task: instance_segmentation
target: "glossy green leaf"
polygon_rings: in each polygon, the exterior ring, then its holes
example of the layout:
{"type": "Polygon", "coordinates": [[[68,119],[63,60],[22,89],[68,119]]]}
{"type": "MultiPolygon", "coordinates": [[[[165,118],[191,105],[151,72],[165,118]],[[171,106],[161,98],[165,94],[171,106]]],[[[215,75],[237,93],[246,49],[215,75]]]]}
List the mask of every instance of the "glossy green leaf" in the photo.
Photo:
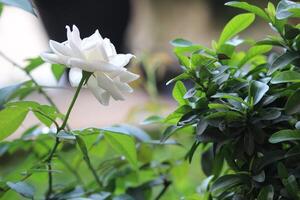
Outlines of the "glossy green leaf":
{"type": "Polygon", "coordinates": [[[254,14],[250,14],[246,13],[248,14],[241,14],[236,16],[228,22],[223,31],[221,34],[218,44],[218,48],[219,47],[227,41],[245,29],[252,24],[255,18],[255,16],[254,14]]]}
{"type": "Polygon", "coordinates": [[[28,110],[23,108],[15,107],[9,107],[2,110],[0,112],[0,141],[4,139],[12,134],[17,130],[24,120],[28,112],[28,110]]]}
{"type": "Polygon", "coordinates": [[[193,43],[187,40],[180,38],[173,40],[170,42],[173,46],[178,47],[188,47],[192,45],[193,45],[193,43]]]}
{"type": "Polygon", "coordinates": [[[250,12],[253,13],[267,21],[269,21],[269,19],[266,13],[260,8],[256,6],[250,4],[246,2],[234,1],[229,1],[231,2],[227,2],[225,5],[233,7],[242,9],[250,12]]]}
{"type": "Polygon", "coordinates": [[[243,59],[239,64],[239,66],[243,66],[245,64],[249,61],[256,56],[267,53],[268,52],[272,49],[272,46],[268,45],[260,45],[258,46],[254,46],[250,48],[246,54],[246,55],[243,59]]]}
{"type": "Polygon", "coordinates": [[[211,189],[212,192],[217,194],[225,191],[237,186],[241,184],[248,179],[247,178],[245,175],[231,174],[230,175],[226,175],[222,176],[219,178],[212,184],[211,189]]]}
{"type": "Polygon", "coordinates": [[[263,82],[255,81],[254,80],[250,82],[249,89],[249,99],[253,99],[253,105],[256,105],[263,97],[269,89],[269,86],[263,82]]]}
{"type": "Polygon", "coordinates": [[[19,182],[15,183],[11,182],[7,182],[7,184],[10,188],[11,189],[18,193],[24,197],[27,198],[32,199],[34,198],[34,194],[35,192],[33,187],[24,182],[19,182]]]}
{"type": "Polygon", "coordinates": [[[177,101],[179,105],[183,105],[188,104],[188,100],[184,99],[184,95],[185,95],[187,91],[184,85],[181,81],[177,81],[173,89],[172,95],[173,93],[173,98],[177,101]]]}
{"type": "Polygon", "coordinates": [[[162,132],[162,137],[160,141],[163,143],[174,134],[179,130],[183,128],[182,126],[178,126],[175,125],[167,127],[163,133],[162,132]]]}
{"type": "Polygon", "coordinates": [[[300,73],[293,71],[283,71],[285,72],[281,72],[277,74],[276,75],[271,81],[272,84],[286,83],[291,82],[300,82],[300,73]]]}
{"type": "Polygon", "coordinates": [[[132,136],[124,134],[116,133],[108,131],[103,131],[106,140],[117,153],[122,155],[125,156],[128,161],[132,166],[135,170],[136,168],[137,170],[138,166],[137,154],[134,140],[132,136]]]}
{"type": "Polygon", "coordinates": [[[281,69],[292,63],[295,60],[300,58],[300,54],[295,52],[291,52],[289,51],[279,56],[271,65],[268,74],[272,74],[274,72],[279,69],[281,69]]]}
{"type": "Polygon", "coordinates": [[[299,89],[296,91],[289,97],[285,106],[285,110],[287,114],[294,114],[300,112],[300,100],[299,102],[300,96],[300,89],[299,89]]]}
{"type": "Polygon", "coordinates": [[[0,105],[2,105],[9,101],[12,97],[15,92],[23,85],[21,84],[15,84],[17,85],[13,85],[5,87],[0,89],[0,105]]]}
{"type": "Polygon", "coordinates": [[[278,143],[288,141],[300,140],[300,130],[283,130],[279,131],[275,133],[269,138],[269,142],[272,143],[278,143]]]}

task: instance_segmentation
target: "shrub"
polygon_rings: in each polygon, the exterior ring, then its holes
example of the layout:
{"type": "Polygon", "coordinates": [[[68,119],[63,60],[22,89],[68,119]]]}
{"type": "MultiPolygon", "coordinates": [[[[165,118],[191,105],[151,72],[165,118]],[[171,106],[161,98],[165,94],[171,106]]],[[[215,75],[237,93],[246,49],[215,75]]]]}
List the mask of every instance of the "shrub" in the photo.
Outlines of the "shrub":
{"type": "Polygon", "coordinates": [[[194,142],[186,156],[190,162],[197,148],[202,147],[201,160],[201,166],[208,179],[203,180],[202,191],[204,199],[256,199],[260,200],[279,199],[300,199],[299,183],[300,161],[300,120],[300,26],[290,22],[292,18],[300,18],[300,3],[284,0],[278,3],[277,8],[270,2],[265,10],[245,2],[230,2],[226,5],[245,10],[250,13],[237,15],[227,23],[218,41],[212,41],[212,48],[207,48],[183,39],[177,39],[171,42],[175,47],[174,51],[182,67],[182,73],[168,83],[175,83],[173,94],[174,98],[178,103],[178,108],[166,118],[164,122],[171,124],[164,133],[163,138],[166,139],[177,131],[186,127],[191,127],[194,135],[194,142]],[[254,20],[256,15],[266,21],[278,35],[268,36],[260,41],[244,40],[235,36],[248,27],[254,20]],[[247,51],[238,51],[237,48],[241,45],[248,46],[247,51]],[[186,89],[184,83],[192,83],[193,87],[186,89]],[[270,52],[273,48],[281,53],[270,52]]]}

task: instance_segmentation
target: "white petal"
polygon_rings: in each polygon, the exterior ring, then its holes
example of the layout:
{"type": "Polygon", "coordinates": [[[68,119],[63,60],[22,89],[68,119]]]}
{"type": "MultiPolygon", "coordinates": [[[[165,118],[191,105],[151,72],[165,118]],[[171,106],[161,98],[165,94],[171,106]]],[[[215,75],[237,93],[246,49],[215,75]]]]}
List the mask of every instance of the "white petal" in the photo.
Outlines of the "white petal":
{"type": "Polygon", "coordinates": [[[52,64],[61,64],[66,65],[67,63],[67,57],[63,56],[60,56],[56,54],[50,53],[42,53],[40,56],[44,61],[52,64]]]}
{"type": "Polygon", "coordinates": [[[133,91],[133,90],[127,83],[123,83],[121,82],[115,81],[116,86],[118,87],[120,91],[125,92],[132,93],[133,91]]]}
{"type": "Polygon", "coordinates": [[[93,76],[91,76],[87,84],[88,86],[88,87],[100,103],[104,105],[108,105],[109,103],[110,96],[109,93],[104,90],[98,86],[98,84],[96,78],[93,76]]]}
{"type": "Polygon", "coordinates": [[[103,73],[96,73],[97,83],[98,81],[98,86],[102,88],[108,92],[115,100],[124,100],[123,96],[122,96],[121,92],[115,84],[113,80],[109,77],[103,73]]]}
{"type": "Polygon", "coordinates": [[[77,87],[79,84],[81,80],[82,76],[82,70],[78,68],[71,68],[69,73],[69,77],[70,83],[72,87],[77,87]]]}
{"type": "Polygon", "coordinates": [[[95,43],[100,42],[102,43],[103,39],[98,30],[96,30],[94,34],[89,37],[83,39],[82,42],[82,48],[85,49],[89,48],[95,44],[95,43]]]}
{"type": "Polygon", "coordinates": [[[70,58],[68,61],[68,65],[71,67],[76,67],[84,70],[90,72],[100,71],[104,72],[108,72],[121,70],[121,69],[109,63],[101,61],[98,61],[88,62],[84,60],[76,58],[70,58]]]}
{"type": "Polygon", "coordinates": [[[92,61],[107,61],[108,63],[108,58],[104,49],[101,43],[101,41],[99,41],[95,43],[93,47],[92,45],[90,48],[84,50],[84,54],[86,59],[92,61]]]}
{"type": "Polygon", "coordinates": [[[110,41],[108,38],[105,38],[103,41],[103,46],[105,50],[108,57],[110,57],[116,55],[117,55],[116,50],[114,46],[110,41]]]}
{"type": "Polygon", "coordinates": [[[139,78],[140,76],[137,74],[135,74],[126,70],[127,71],[123,71],[119,76],[121,82],[123,82],[128,83],[133,81],[139,78]]]}
{"type": "Polygon", "coordinates": [[[74,43],[78,46],[82,45],[81,44],[81,41],[79,29],[74,25],[72,27],[73,31],[72,32],[72,39],[74,43]]]}
{"type": "Polygon", "coordinates": [[[67,56],[72,56],[72,50],[67,46],[61,43],[55,42],[57,41],[50,40],[49,43],[50,47],[54,53],[67,56]]]}
{"type": "Polygon", "coordinates": [[[109,58],[109,62],[114,65],[121,67],[123,67],[127,65],[131,59],[132,58],[135,56],[131,54],[118,54],[114,56],[110,56],[109,58]]]}

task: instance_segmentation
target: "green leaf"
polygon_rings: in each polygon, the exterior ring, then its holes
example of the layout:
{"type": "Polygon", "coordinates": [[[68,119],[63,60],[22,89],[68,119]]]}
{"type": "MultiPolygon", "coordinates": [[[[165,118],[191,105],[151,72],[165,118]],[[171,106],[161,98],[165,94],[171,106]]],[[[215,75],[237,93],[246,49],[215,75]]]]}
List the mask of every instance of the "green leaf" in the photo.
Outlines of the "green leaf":
{"type": "Polygon", "coordinates": [[[269,19],[266,13],[260,8],[256,6],[250,4],[246,2],[234,1],[230,1],[232,2],[227,2],[225,5],[233,7],[242,9],[250,12],[253,13],[267,21],[269,21],[269,19]]]}
{"type": "Polygon", "coordinates": [[[293,16],[293,13],[288,10],[293,9],[300,8],[300,4],[295,2],[286,0],[283,0],[279,2],[276,10],[276,18],[281,20],[284,19],[288,18],[293,16]]]}
{"type": "Polygon", "coordinates": [[[192,45],[193,45],[193,43],[187,40],[180,38],[176,39],[175,39],[170,42],[173,46],[178,47],[188,47],[192,45]]]}
{"type": "Polygon", "coordinates": [[[257,200],[273,200],[274,196],[274,189],[272,185],[268,185],[268,186],[263,187],[260,191],[258,195],[257,200]]]}
{"type": "Polygon", "coordinates": [[[300,73],[293,71],[283,71],[285,72],[281,72],[277,74],[276,75],[271,81],[272,84],[286,83],[291,82],[300,82],[300,73]]]}
{"type": "Polygon", "coordinates": [[[161,116],[153,115],[155,116],[151,116],[147,118],[144,120],[143,121],[141,124],[146,125],[158,123],[160,123],[164,120],[163,119],[161,116]]]}
{"type": "Polygon", "coordinates": [[[250,83],[249,88],[249,98],[250,102],[252,98],[253,102],[253,105],[256,105],[263,97],[269,89],[269,86],[266,84],[262,82],[252,80],[250,83]]]}
{"type": "Polygon", "coordinates": [[[11,182],[7,182],[8,187],[21,195],[26,198],[33,199],[34,197],[34,188],[26,183],[24,182],[19,182],[15,183],[11,182]]]}
{"type": "Polygon", "coordinates": [[[57,81],[59,81],[63,74],[65,70],[65,67],[63,65],[57,64],[52,64],[51,69],[53,74],[57,81]]]}
{"type": "Polygon", "coordinates": [[[228,22],[223,31],[221,34],[218,44],[218,48],[227,41],[245,29],[250,25],[251,25],[255,18],[255,16],[254,14],[250,14],[246,13],[248,14],[241,14],[236,16],[228,22]]]}
{"type": "Polygon", "coordinates": [[[62,140],[76,140],[76,136],[74,134],[64,131],[59,131],[56,135],[56,137],[62,140]]]}
{"type": "Polygon", "coordinates": [[[28,110],[23,108],[17,107],[9,107],[2,110],[0,112],[0,141],[4,139],[9,136],[17,130],[24,120],[28,112],[28,110]]]}
{"type": "Polygon", "coordinates": [[[107,131],[103,131],[106,140],[112,147],[116,152],[120,154],[125,156],[128,161],[132,166],[135,170],[136,169],[138,168],[137,151],[136,153],[135,143],[133,137],[129,135],[123,134],[107,131]]]}
{"type": "Polygon", "coordinates": [[[281,69],[285,67],[290,64],[297,59],[299,59],[300,58],[300,54],[296,52],[292,52],[288,51],[277,58],[271,65],[268,73],[269,75],[276,71],[276,70],[281,69]]]}
{"type": "Polygon", "coordinates": [[[29,60],[29,63],[25,68],[26,71],[29,72],[30,72],[37,68],[43,64],[44,64],[44,62],[40,57],[36,57],[36,58],[27,59],[28,62],[29,60]]]}
{"type": "Polygon", "coordinates": [[[289,97],[285,106],[285,109],[286,113],[290,115],[300,112],[300,100],[299,102],[300,96],[300,89],[297,90],[289,97]]]}
{"type": "Polygon", "coordinates": [[[173,93],[173,98],[180,104],[178,105],[183,105],[188,104],[188,102],[185,98],[184,100],[184,95],[185,95],[187,91],[184,85],[181,81],[177,81],[173,89],[172,95],[173,93]]]}
{"type": "Polygon", "coordinates": [[[184,80],[190,78],[190,76],[188,74],[184,73],[181,74],[170,80],[166,83],[166,85],[170,85],[169,84],[180,80],[184,80]]]}
{"type": "Polygon", "coordinates": [[[20,0],[22,1],[18,0],[0,0],[0,2],[10,6],[14,6],[22,9],[35,15],[35,13],[32,6],[31,2],[28,0],[20,0]]]}
{"type": "Polygon", "coordinates": [[[288,141],[300,140],[300,130],[290,130],[286,129],[288,130],[282,130],[275,133],[269,138],[269,142],[272,143],[278,143],[288,141]]]}
{"type": "Polygon", "coordinates": [[[246,102],[241,98],[232,93],[218,93],[210,97],[215,98],[221,98],[233,100],[240,103],[245,105],[248,106],[248,103],[246,102]]]}
{"type": "Polygon", "coordinates": [[[162,137],[160,141],[162,142],[160,143],[164,143],[165,141],[179,130],[183,128],[184,127],[180,126],[173,125],[168,127],[167,127],[164,132],[163,131],[162,137]]]}
{"type": "Polygon", "coordinates": [[[219,178],[213,183],[211,187],[211,191],[214,193],[218,193],[218,194],[230,189],[239,185],[246,181],[247,181],[248,177],[246,175],[230,174],[231,175],[226,175],[222,176],[219,178]]]}
{"type": "Polygon", "coordinates": [[[77,135],[76,136],[76,140],[79,147],[83,155],[85,160],[89,162],[90,162],[87,148],[85,143],[81,136],[77,135]]]}
{"type": "Polygon", "coordinates": [[[290,175],[287,179],[283,179],[282,181],[290,197],[291,195],[292,199],[299,199],[299,193],[298,184],[296,179],[294,175],[290,175]]]}
{"type": "Polygon", "coordinates": [[[23,84],[15,84],[17,85],[13,85],[5,87],[0,89],[0,105],[2,105],[9,101],[13,95],[22,85],[23,84]]]}
{"type": "Polygon", "coordinates": [[[259,55],[269,52],[272,48],[272,46],[268,45],[257,45],[259,46],[254,46],[250,48],[246,54],[246,55],[243,59],[238,65],[238,66],[242,66],[256,56],[259,55]]]}

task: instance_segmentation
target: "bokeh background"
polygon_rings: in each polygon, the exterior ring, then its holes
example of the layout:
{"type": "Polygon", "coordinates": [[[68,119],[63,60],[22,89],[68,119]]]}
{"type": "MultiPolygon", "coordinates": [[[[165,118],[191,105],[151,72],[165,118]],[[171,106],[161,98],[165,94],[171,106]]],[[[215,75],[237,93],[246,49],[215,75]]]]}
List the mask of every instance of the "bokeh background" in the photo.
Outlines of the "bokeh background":
{"type": "MultiPolygon", "coordinates": [[[[211,40],[217,39],[224,24],[235,14],[240,11],[224,6],[225,0],[97,0],[53,0],[49,1],[35,0],[34,3],[38,16],[33,15],[18,8],[5,6],[0,21],[0,51],[20,65],[25,66],[28,58],[37,57],[41,52],[48,51],[48,40],[52,39],[61,42],[66,39],[65,25],[75,24],[79,27],[82,37],[90,36],[97,28],[103,36],[110,38],[120,52],[130,52],[135,54],[138,58],[128,67],[144,76],[135,83],[136,91],[128,96],[126,101],[120,102],[113,102],[107,107],[101,106],[89,91],[83,91],[71,116],[70,123],[73,128],[80,128],[94,126],[103,126],[118,123],[132,123],[137,124],[147,116],[154,114],[164,115],[174,108],[174,103],[170,97],[172,86],[165,86],[166,81],[176,75],[180,69],[175,58],[172,54],[172,48],[168,41],[177,38],[184,38],[203,45],[210,46],[211,40]]],[[[68,85],[67,71],[61,82],[57,82],[50,71],[50,67],[46,64],[34,70],[31,75],[42,85],[48,87],[47,91],[61,109],[65,110],[74,91],[68,85]]],[[[1,76],[0,81],[0,87],[18,83],[28,79],[25,74],[4,59],[0,57],[1,76]]],[[[257,18],[255,25],[243,33],[242,37],[262,38],[267,33],[272,31],[257,18]]],[[[24,124],[24,130],[30,124],[34,123],[34,117],[29,117],[24,124]]],[[[46,102],[43,98],[36,94],[29,98],[42,102],[46,102]]],[[[254,0],[250,2],[266,6],[267,1],[261,0],[254,0]]]]}

